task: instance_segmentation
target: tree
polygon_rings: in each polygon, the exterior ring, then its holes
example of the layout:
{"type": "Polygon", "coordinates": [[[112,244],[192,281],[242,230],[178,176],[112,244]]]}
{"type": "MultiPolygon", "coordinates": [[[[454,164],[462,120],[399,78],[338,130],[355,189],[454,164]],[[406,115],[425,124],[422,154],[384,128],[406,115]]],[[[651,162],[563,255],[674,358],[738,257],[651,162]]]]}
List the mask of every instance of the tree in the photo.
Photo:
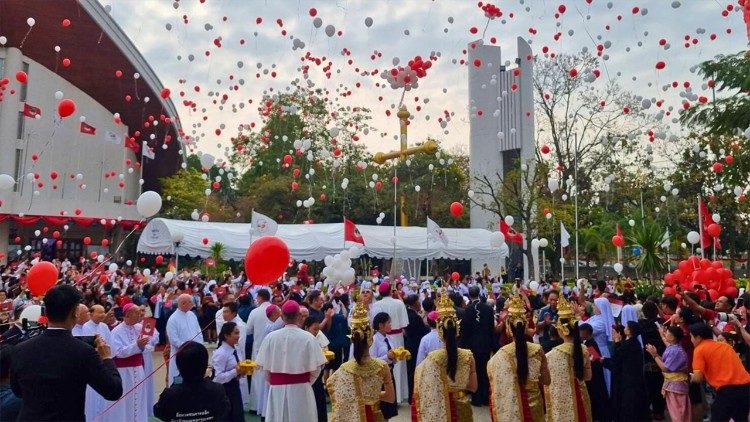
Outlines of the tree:
{"type": "Polygon", "coordinates": [[[736,134],[738,128],[743,130],[750,127],[750,74],[750,60],[744,51],[731,55],[719,55],[713,60],[705,61],[698,66],[699,75],[708,80],[707,86],[713,89],[714,93],[727,91],[727,95],[710,101],[705,97],[694,97],[699,103],[692,105],[686,101],[688,108],[682,111],[680,121],[687,126],[694,129],[703,130],[715,135],[731,135],[736,134]]]}
{"type": "Polygon", "coordinates": [[[632,235],[628,237],[628,241],[634,246],[640,247],[640,254],[637,258],[637,262],[636,267],[641,274],[647,274],[652,281],[659,278],[658,273],[664,269],[664,262],[660,255],[663,232],[660,227],[651,220],[641,222],[643,224],[637,224],[632,229],[632,235]]]}
{"type": "Polygon", "coordinates": [[[214,196],[207,196],[204,191],[210,186],[198,170],[190,168],[179,171],[173,175],[160,179],[164,201],[161,214],[164,217],[187,220],[196,209],[200,212],[207,212],[212,220],[225,221],[232,218],[234,211],[230,204],[223,204],[214,196]]]}
{"type": "Polygon", "coordinates": [[[585,52],[574,55],[562,54],[553,58],[536,61],[534,70],[535,118],[537,129],[536,145],[548,145],[551,151],[548,158],[538,153],[537,158],[560,172],[562,181],[572,180],[576,163],[578,167],[577,186],[582,195],[591,187],[595,170],[606,163],[632,152],[632,140],[647,127],[657,125],[642,111],[644,102],[637,101],[635,95],[622,89],[615,79],[608,79],[600,89],[593,85],[594,80],[605,78],[598,69],[599,59],[585,52]]]}

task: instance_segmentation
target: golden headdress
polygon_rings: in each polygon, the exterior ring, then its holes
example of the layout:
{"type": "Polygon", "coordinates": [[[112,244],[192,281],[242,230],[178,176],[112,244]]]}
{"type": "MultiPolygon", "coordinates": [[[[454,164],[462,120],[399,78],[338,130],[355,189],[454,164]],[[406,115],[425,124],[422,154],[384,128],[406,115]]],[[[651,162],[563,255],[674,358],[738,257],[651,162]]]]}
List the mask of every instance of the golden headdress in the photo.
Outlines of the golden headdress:
{"type": "Polygon", "coordinates": [[[449,326],[455,327],[456,331],[456,336],[458,336],[460,332],[460,321],[457,317],[453,302],[450,298],[447,290],[443,289],[442,288],[436,304],[437,308],[438,317],[436,322],[439,339],[444,340],[444,330],[449,326]]]}
{"type": "Polygon", "coordinates": [[[557,311],[558,317],[555,326],[560,335],[568,336],[578,318],[573,309],[570,302],[566,300],[563,296],[560,296],[557,305],[557,311]],[[561,321],[565,320],[565,322],[561,321]]]}
{"type": "Polygon", "coordinates": [[[518,295],[513,295],[507,300],[509,301],[508,314],[506,326],[510,329],[511,327],[515,327],[516,324],[520,322],[524,325],[526,325],[528,321],[527,318],[527,313],[525,303],[522,298],[518,295]]]}
{"type": "Polygon", "coordinates": [[[363,296],[360,296],[353,310],[351,320],[351,335],[353,338],[356,333],[358,337],[367,339],[368,347],[372,345],[373,337],[373,330],[371,325],[367,306],[363,296]]]}

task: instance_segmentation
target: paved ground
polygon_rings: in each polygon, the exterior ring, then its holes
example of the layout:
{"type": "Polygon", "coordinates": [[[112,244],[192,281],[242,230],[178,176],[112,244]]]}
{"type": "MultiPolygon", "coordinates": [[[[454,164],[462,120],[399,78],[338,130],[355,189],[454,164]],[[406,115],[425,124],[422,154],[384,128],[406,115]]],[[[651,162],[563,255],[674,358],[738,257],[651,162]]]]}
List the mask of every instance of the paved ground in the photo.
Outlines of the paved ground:
{"type": "MultiPolygon", "coordinates": [[[[155,379],[155,386],[156,400],[165,387],[166,365],[157,371],[154,375],[155,379]]],[[[399,415],[396,417],[388,420],[392,422],[410,422],[410,412],[409,408],[406,404],[402,404],[399,408],[399,415]]],[[[489,422],[490,420],[488,407],[478,408],[474,407],[474,421],[481,422],[489,422]]],[[[162,352],[154,352],[153,355],[154,368],[160,366],[163,362],[162,352]]],[[[246,414],[246,421],[259,422],[260,418],[254,415],[246,414]]],[[[209,351],[211,354],[215,347],[209,347],[209,351]]],[[[155,418],[152,418],[152,421],[159,421],[155,418]]]]}

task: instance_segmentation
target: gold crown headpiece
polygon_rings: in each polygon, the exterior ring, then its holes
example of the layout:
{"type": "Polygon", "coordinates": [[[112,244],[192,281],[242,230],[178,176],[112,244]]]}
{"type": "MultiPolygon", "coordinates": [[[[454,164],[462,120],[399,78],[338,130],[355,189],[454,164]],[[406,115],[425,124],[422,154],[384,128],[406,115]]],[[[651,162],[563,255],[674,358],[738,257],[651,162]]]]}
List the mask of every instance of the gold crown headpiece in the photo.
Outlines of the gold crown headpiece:
{"type": "Polygon", "coordinates": [[[521,322],[524,326],[527,324],[526,307],[524,302],[522,298],[518,295],[514,295],[509,298],[508,317],[507,325],[508,329],[515,327],[517,323],[521,322]]]}
{"type": "Polygon", "coordinates": [[[438,316],[436,323],[439,336],[441,340],[444,340],[444,330],[450,325],[454,326],[456,330],[456,336],[458,336],[460,332],[460,321],[457,317],[453,302],[450,298],[447,290],[443,289],[442,288],[436,304],[438,316]]]}
{"type": "Polygon", "coordinates": [[[568,336],[576,321],[578,319],[572,307],[570,302],[566,300],[562,295],[558,298],[557,311],[558,317],[555,326],[560,335],[568,336]]]}
{"type": "Polygon", "coordinates": [[[363,297],[361,294],[352,313],[351,322],[351,333],[353,337],[355,333],[360,337],[367,339],[368,347],[372,345],[373,337],[373,330],[370,321],[368,309],[363,297]]]}

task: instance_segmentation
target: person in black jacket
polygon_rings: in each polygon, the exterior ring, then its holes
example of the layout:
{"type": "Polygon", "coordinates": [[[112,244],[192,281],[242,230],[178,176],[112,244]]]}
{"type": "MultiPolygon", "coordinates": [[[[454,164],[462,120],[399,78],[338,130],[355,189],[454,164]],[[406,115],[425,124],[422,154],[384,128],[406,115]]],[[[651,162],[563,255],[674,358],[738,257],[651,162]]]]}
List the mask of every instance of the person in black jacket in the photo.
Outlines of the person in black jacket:
{"type": "Polygon", "coordinates": [[[644,350],[639,341],[640,329],[638,323],[630,320],[625,326],[619,326],[611,332],[615,342],[613,357],[603,359],[603,366],[612,371],[611,415],[616,422],[650,422],[649,401],[644,373],[644,350]]]}
{"type": "Polygon", "coordinates": [[[406,361],[409,391],[409,401],[411,404],[414,384],[414,375],[416,367],[416,358],[418,354],[419,347],[421,340],[430,330],[424,322],[419,313],[421,306],[419,298],[416,294],[411,294],[405,298],[404,302],[406,306],[408,318],[408,324],[404,331],[405,337],[405,348],[411,353],[412,358],[406,361]]]}
{"type": "Polygon", "coordinates": [[[460,347],[467,348],[473,353],[476,365],[478,388],[472,395],[472,406],[489,406],[489,381],[487,371],[487,364],[491,356],[494,336],[494,312],[490,306],[480,301],[480,291],[478,286],[470,286],[469,291],[470,302],[460,319],[460,347]]]}
{"type": "Polygon", "coordinates": [[[592,420],[596,422],[607,422],[611,420],[608,413],[609,407],[609,395],[607,391],[603,369],[602,358],[602,354],[597,343],[593,338],[593,329],[591,325],[584,323],[579,326],[579,332],[583,343],[589,351],[591,363],[592,378],[586,382],[587,388],[589,394],[592,412],[592,420]]]}
{"type": "Polygon", "coordinates": [[[121,378],[111,357],[111,349],[101,337],[96,338],[96,348],[72,336],[71,331],[76,321],[76,314],[81,297],[76,288],[69,285],[60,285],[49,290],[44,298],[48,327],[44,332],[15,346],[11,367],[11,387],[14,394],[23,400],[23,406],[19,415],[19,421],[44,421],[49,420],[84,421],[85,391],[88,384],[106,400],[114,401],[120,398],[123,393],[121,378]]]}
{"type": "MultiPolygon", "coordinates": [[[[656,421],[660,421],[665,419],[664,413],[666,406],[665,399],[661,392],[664,382],[664,378],[661,370],[653,358],[649,353],[644,353],[645,374],[645,378],[651,405],[652,419],[656,421]]],[[[644,344],[650,344],[657,348],[657,355],[662,355],[666,347],[661,337],[658,327],[662,325],[664,321],[658,316],[658,308],[655,302],[648,300],[643,304],[642,311],[645,318],[638,321],[641,332],[641,337],[644,344]]]]}
{"type": "Polygon", "coordinates": [[[231,405],[222,385],[206,379],[205,374],[208,364],[208,353],[204,345],[191,341],[187,341],[175,357],[177,366],[182,378],[182,383],[173,385],[165,389],[161,394],[158,401],[153,406],[154,416],[166,422],[178,420],[182,422],[216,420],[226,420],[231,405]]]}

